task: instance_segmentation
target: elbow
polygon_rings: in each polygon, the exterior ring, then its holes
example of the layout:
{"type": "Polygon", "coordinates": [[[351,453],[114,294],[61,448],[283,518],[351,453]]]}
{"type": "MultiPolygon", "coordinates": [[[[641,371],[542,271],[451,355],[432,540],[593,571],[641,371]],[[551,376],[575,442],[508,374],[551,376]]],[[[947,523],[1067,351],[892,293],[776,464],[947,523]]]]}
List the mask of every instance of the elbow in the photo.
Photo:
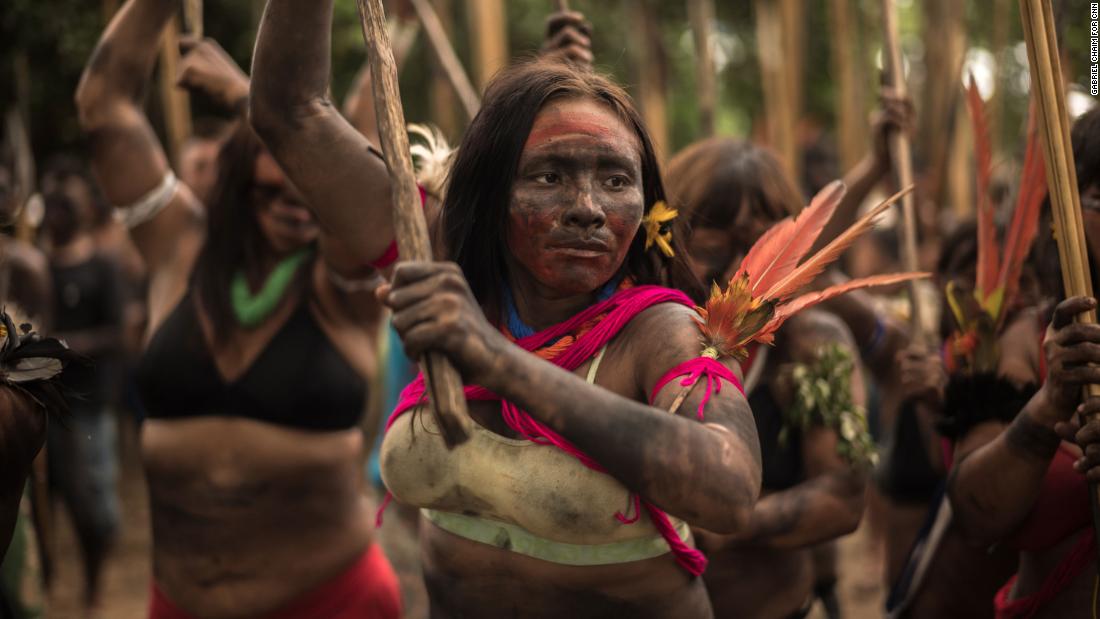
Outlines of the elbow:
{"type": "Polygon", "coordinates": [[[248,102],[248,117],[250,125],[259,137],[271,146],[286,136],[299,132],[312,121],[334,111],[331,104],[326,98],[315,98],[307,100],[295,100],[292,93],[282,92],[275,84],[271,84],[258,75],[251,80],[248,102]]]}
{"type": "Polygon", "coordinates": [[[760,491],[760,479],[749,475],[743,475],[722,485],[720,489],[714,489],[713,493],[704,492],[700,495],[719,497],[716,501],[700,512],[697,518],[690,519],[691,524],[716,533],[727,535],[741,533],[749,529],[760,491]]]}
{"type": "Polygon", "coordinates": [[[85,71],[81,78],[74,95],[74,102],[77,110],[79,123],[82,129],[86,131],[94,128],[102,123],[107,114],[109,107],[105,89],[97,78],[85,71]]]}

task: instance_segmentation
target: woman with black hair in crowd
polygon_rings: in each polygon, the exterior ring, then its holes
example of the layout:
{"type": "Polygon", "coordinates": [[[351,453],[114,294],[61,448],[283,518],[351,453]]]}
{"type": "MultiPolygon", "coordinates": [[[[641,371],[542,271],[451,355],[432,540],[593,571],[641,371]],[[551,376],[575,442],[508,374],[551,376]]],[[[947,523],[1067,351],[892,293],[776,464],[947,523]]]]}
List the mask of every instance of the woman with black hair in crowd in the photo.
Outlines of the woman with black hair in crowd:
{"type": "MultiPolygon", "coordinates": [[[[859,350],[848,327],[837,317],[820,309],[800,312],[778,331],[774,347],[755,346],[742,366],[746,376],[745,387],[760,436],[763,467],[763,492],[744,531],[731,535],[696,530],[700,546],[712,561],[704,577],[717,616],[778,617],[805,616],[813,602],[815,578],[810,548],[853,531],[862,517],[866,462],[848,461],[838,453],[837,445],[844,440],[841,429],[816,419],[805,429],[785,414],[794,407],[799,379],[793,378],[792,367],[819,368],[823,357],[846,358],[845,385],[849,400],[840,406],[854,409],[862,408],[865,394],[862,373],[854,362],[859,350]]],[[[688,248],[696,274],[706,281],[726,282],[745,254],[769,227],[802,208],[802,199],[775,156],[763,148],[729,138],[714,138],[693,144],[679,153],[669,165],[670,201],[693,226],[688,248]]]]}
{"type": "MultiPolygon", "coordinates": [[[[138,371],[138,385],[148,416],[141,429],[141,449],[149,492],[153,535],[152,617],[277,617],[398,616],[400,603],[394,575],[373,539],[371,509],[362,487],[363,436],[358,427],[367,402],[366,387],[377,366],[374,343],[383,311],[373,292],[391,239],[384,199],[376,209],[360,194],[355,202],[305,201],[245,123],[240,123],[219,152],[217,181],[205,206],[174,177],[140,104],[158,54],[160,33],[179,8],[177,0],[130,0],[116,13],[89,62],[76,96],[81,122],[91,144],[95,171],[106,198],[118,206],[149,271],[147,342],[138,371]]],[[[181,62],[181,83],[204,91],[231,110],[245,110],[249,79],[211,41],[194,42],[181,62]]],[[[355,172],[385,196],[389,178],[380,159],[371,159],[355,172]]]]}
{"type": "MultiPolygon", "coordinates": [[[[621,89],[596,73],[547,59],[504,70],[487,88],[481,109],[457,151],[440,218],[443,253],[458,263],[402,262],[380,295],[394,311],[394,323],[413,359],[430,349],[446,354],[464,376],[473,424],[469,441],[448,452],[424,410],[421,382],[413,382],[391,421],[382,452],[382,475],[397,500],[422,507],[423,568],[435,615],[609,616],[706,617],[712,612],[699,574],[706,562],[693,547],[687,522],[730,533],[742,528],[760,483],[755,430],[731,363],[699,363],[700,345],[689,298],[668,286],[699,291],[685,263],[678,224],[665,229],[650,216],[664,197],[654,151],[636,110],[621,89]],[[665,412],[680,388],[668,383],[685,363],[695,363],[724,387],[720,390],[695,389],[676,416],[665,412]]],[[[381,161],[327,103],[332,1],[271,0],[261,24],[253,68],[252,122],[308,200],[353,208],[382,187],[362,171],[381,161]],[[291,48],[282,43],[292,36],[301,43],[291,48]]],[[[391,228],[379,226],[365,242],[391,242],[391,228]]]]}

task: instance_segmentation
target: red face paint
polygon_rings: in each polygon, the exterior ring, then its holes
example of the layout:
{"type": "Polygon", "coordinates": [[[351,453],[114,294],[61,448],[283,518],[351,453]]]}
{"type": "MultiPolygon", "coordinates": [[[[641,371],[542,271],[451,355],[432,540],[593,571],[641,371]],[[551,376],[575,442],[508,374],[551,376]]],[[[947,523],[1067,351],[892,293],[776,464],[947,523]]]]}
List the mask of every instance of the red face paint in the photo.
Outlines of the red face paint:
{"type": "Polygon", "coordinates": [[[608,108],[597,102],[578,99],[550,103],[537,116],[520,161],[509,209],[508,242],[520,272],[513,275],[531,277],[544,288],[561,295],[585,294],[596,290],[618,271],[638,230],[644,209],[641,170],[641,159],[637,136],[608,108]]]}

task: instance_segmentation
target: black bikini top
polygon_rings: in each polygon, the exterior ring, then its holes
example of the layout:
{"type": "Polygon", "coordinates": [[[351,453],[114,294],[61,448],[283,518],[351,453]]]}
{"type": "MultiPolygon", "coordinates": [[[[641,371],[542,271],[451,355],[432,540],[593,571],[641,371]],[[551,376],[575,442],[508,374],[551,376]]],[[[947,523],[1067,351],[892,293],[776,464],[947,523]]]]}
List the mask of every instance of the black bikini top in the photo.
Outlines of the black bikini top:
{"type": "Polygon", "coordinates": [[[802,433],[793,427],[789,432],[786,441],[780,441],[780,435],[784,426],[784,420],[782,410],[766,384],[760,384],[748,395],[748,401],[756,423],[761,450],[762,468],[762,487],[771,491],[778,491],[787,489],[797,485],[805,479],[802,451],[802,433]]]}
{"type": "Polygon", "coordinates": [[[157,330],[139,362],[136,373],[137,387],[149,417],[166,419],[217,415],[248,418],[299,429],[325,431],[350,429],[358,424],[365,408],[366,383],[334,347],[311,314],[308,303],[303,299],[287,321],[243,374],[234,381],[224,381],[206,345],[190,290],[157,330]]]}

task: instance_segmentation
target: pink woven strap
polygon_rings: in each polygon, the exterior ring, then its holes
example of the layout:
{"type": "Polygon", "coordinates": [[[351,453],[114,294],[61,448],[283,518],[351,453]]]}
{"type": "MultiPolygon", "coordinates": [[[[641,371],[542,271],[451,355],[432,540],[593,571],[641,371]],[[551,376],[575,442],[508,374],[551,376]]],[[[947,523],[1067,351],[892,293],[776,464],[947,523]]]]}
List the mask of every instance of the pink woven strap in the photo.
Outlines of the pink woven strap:
{"type": "Polygon", "coordinates": [[[693,386],[701,377],[706,377],[707,382],[705,392],[697,410],[697,417],[701,422],[704,418],[704,410],[712,394],[720,392],[722,380],[730,383],[744,396],[744,390],[742,384],[735,374],[728,368],[716,360],[708,357],[699,357],[684,362],[674,367],[658,380],[650,396],[650,403],[654,402],[660,392],[668,383],[681,376],[686,377],[679,383],[683,387],[693,386]]]}
{"type": "MultiPolygon", "coordinates": [[[[380,270],[389,266],[398,260],[399,255],[396,238],[394,239],[388,247],[381,257],[370,263],[370,266],[380,270]]],[[[426,206],[426,193],[423,187],[418,186],[418,189],[422,207],[426,206]]]]}

